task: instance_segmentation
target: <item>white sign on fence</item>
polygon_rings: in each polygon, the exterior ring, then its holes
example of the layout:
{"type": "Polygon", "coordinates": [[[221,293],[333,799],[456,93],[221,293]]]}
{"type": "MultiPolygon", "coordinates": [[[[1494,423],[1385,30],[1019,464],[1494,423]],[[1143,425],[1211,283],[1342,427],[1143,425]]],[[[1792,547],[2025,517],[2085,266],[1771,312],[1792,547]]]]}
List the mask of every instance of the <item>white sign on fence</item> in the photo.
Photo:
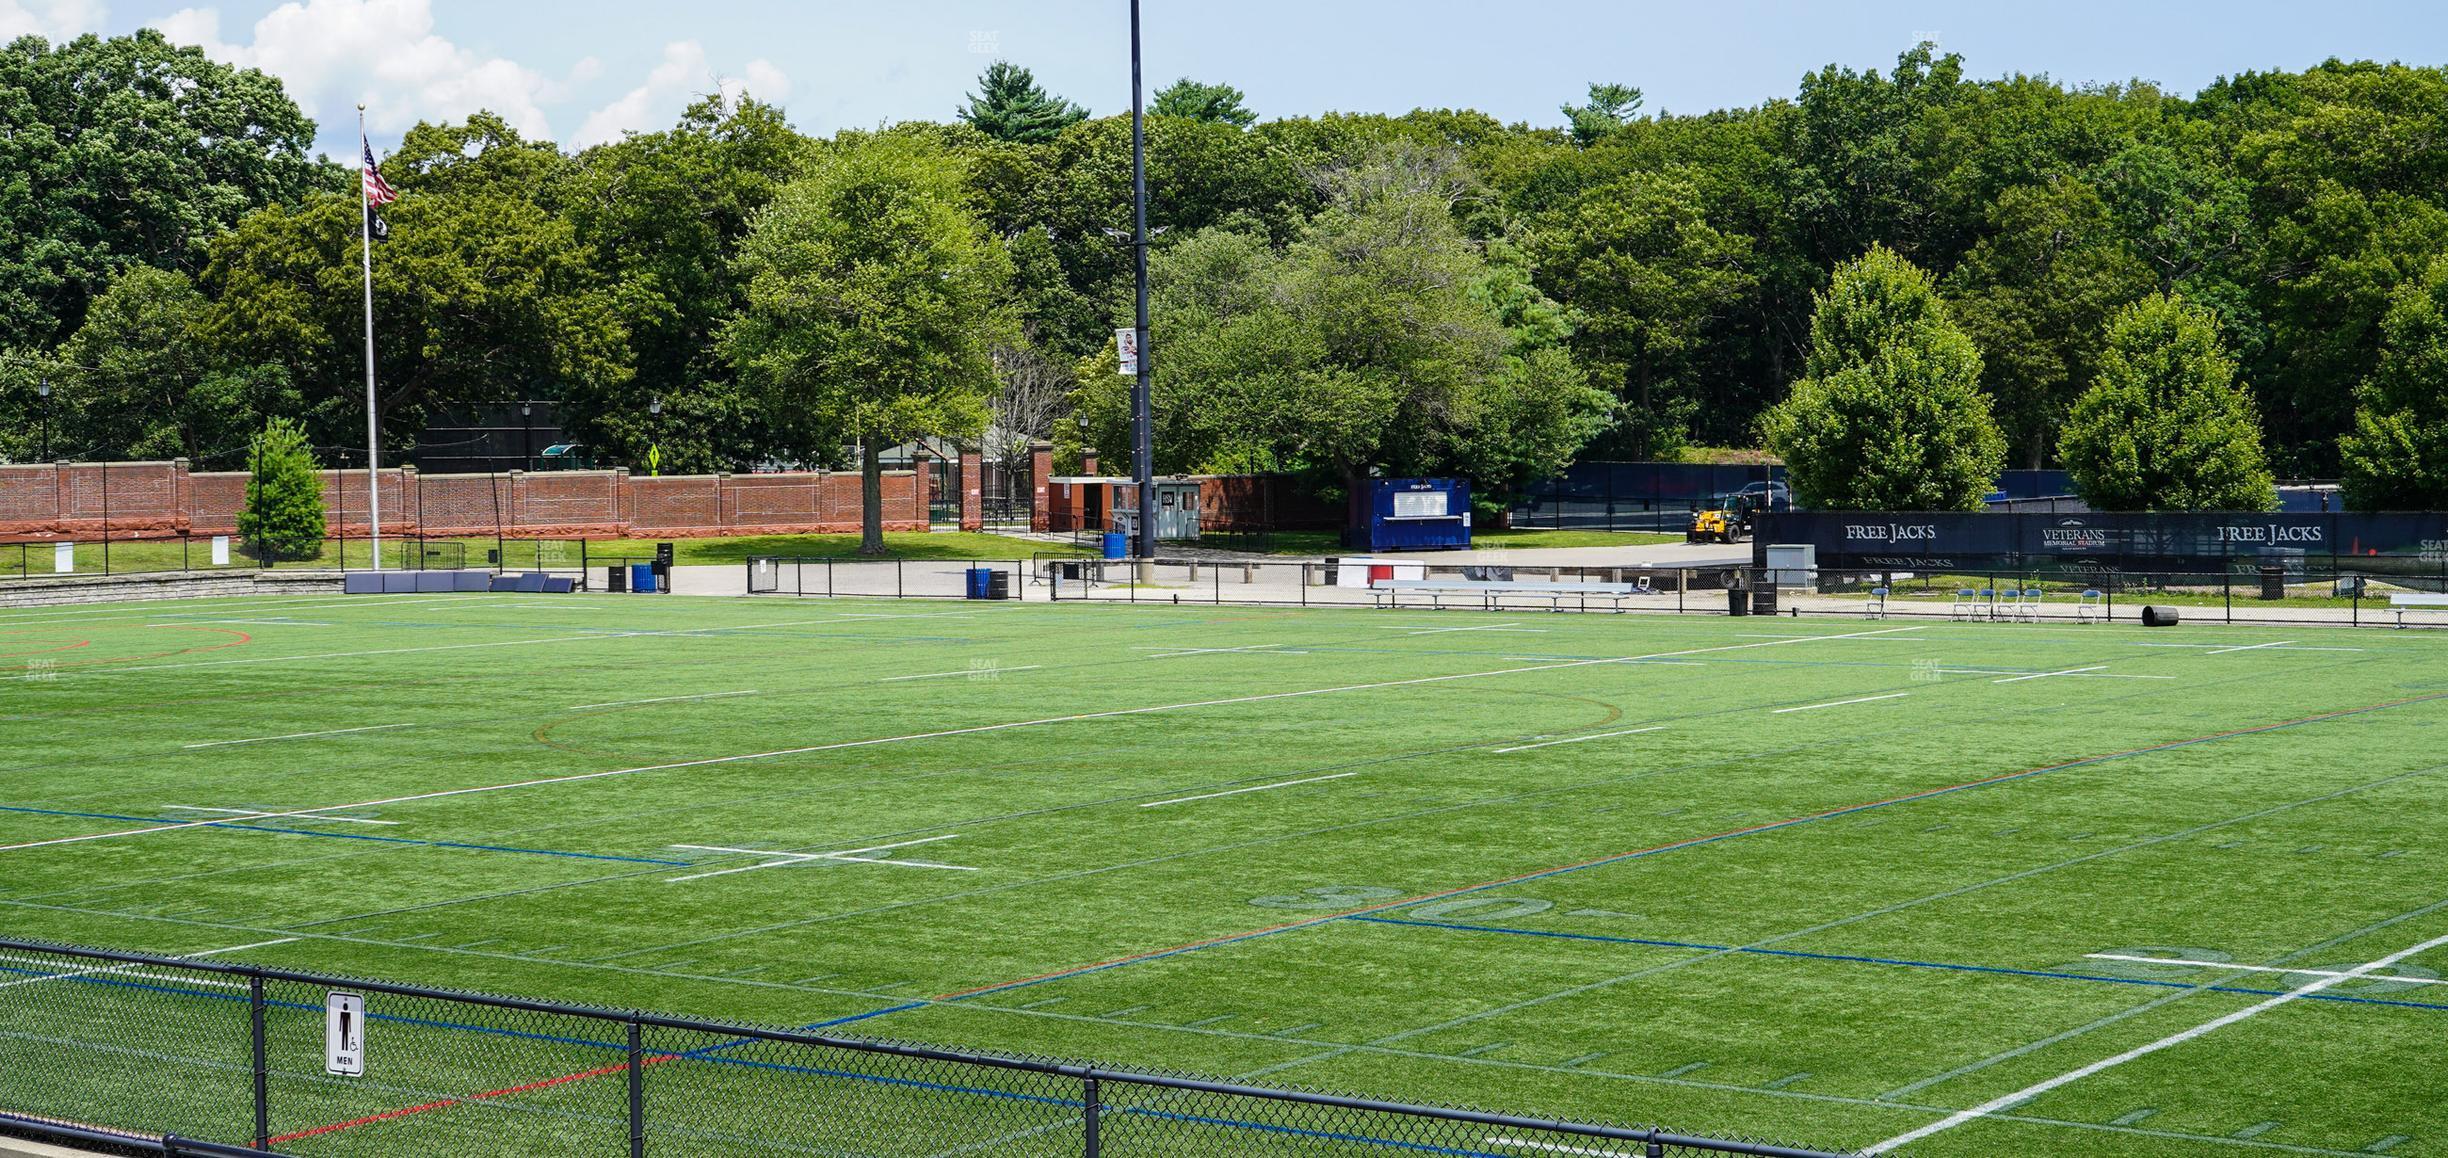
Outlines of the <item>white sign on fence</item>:
{"type": "Polygon", "coordinates": [[[363,1076],[365,1064],[364,1049],[365,999],[361,994],[339,991],[327,992],[326,1021],[327,1072],[339,1076],[363,1076]]]}
{"type": "Polygon", "coordinates": [[[1120,328],[1115,331],[1116,343],[1120,364],[1119,373],[1126,376],[1136,376],[1139,371],[1140,352],[1137,332],[1135,328],[1120,328]]]}
{"type": "Polygon", "coordinates": [[[72,573],[75,565],[75,544],[71,542],[56,542],[55,546],[54,561],[54,569],[56,573],[72,573]]]}
{"type": "Polygon", "coordinates": [[[211,544],[211,561],[213,566],[229,566],[229,537],[225,535],[217,535],[212,537],[211,544]]]}

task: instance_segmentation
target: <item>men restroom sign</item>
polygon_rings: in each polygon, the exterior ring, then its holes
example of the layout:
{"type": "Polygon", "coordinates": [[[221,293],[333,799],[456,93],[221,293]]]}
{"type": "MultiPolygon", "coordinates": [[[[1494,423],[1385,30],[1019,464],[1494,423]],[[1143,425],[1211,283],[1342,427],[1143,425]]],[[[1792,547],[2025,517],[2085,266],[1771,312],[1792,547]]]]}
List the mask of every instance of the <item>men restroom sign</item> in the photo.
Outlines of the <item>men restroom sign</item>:
{"type": "Polygon", "coordinates": [[[327,1073],[343,1076],[363,1076],[364,1069],[365,998],[361,994],[337,991],[327,992],[326,1007],[327,1073]]]}

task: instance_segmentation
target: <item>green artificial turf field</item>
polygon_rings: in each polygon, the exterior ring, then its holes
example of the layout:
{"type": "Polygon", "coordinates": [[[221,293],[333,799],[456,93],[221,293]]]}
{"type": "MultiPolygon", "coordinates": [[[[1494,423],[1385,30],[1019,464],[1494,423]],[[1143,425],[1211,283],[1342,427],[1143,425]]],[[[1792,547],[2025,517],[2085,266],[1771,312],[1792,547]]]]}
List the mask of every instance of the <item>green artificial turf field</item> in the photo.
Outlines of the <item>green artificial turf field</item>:
{"type": "MultiPolygon", "coordinates": [[[[462,595],[258,599],[0,611],[0,934],[222,959],[1365,1093],[1859,1149],[1920,1132],[1908,1155],[2448,1154],[2448,844],[2439,835],[2448,742],[2448,634],[1868,621],[596,596],[462,595]]],[[[43,1057],[140,1084],[193,1063],[176,1033],[115,1054],[22,1028],[97,986],[22,966],[0,984],[0,1108],[41,1109],[43,1057]]],[[[459,1110],[381,1118],[437,1091],[366,1086],[296,1153],[425,1153],[459,1110]]],[[[583,1082],[496,1101],[618,1099],[583,1082]]],[[[429,1026],[414,1046],[453,1056],[465,1035],[429,1026]]]]}

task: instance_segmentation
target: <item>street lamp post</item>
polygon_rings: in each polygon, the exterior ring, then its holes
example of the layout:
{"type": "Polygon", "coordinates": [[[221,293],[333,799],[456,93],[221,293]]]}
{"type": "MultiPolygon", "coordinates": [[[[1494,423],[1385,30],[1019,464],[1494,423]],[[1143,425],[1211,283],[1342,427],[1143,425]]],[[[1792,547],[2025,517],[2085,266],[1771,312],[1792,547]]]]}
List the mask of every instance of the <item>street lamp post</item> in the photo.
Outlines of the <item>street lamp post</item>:
{"type": "Polygon", "coordinates": [[[519,408],[522,421],[522,453],[523,469],[530,472],[534,470],[532,443],[532,427],[531,423],[532,403],[522,401],[519,408]]]}
{"type": "Polygon", "coordinates": [[[51,404],[52,388],[50,380],[46,377],[38,384],[38,394],[42,401],[43,419],[42,417],[41,459],[47,463],[50,459],[50,448],[51,404]]]}
{"type": "Polygon", "coordinates": [[[664,408],[663,400],[657,397],[650,400],[649,410],[651,422],[649,434],[650,440],[648,456],[650,472],[650,477],[659,477],[660,456],[659,449],[660,416],[664,408]]]}

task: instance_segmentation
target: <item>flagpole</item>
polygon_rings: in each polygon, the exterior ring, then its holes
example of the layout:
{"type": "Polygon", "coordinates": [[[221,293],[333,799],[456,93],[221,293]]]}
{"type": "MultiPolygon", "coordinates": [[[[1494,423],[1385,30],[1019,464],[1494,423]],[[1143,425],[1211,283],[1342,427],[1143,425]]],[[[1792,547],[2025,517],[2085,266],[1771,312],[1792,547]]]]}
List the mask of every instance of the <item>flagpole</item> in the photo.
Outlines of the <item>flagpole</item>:
{"type": "MultiPolygon", "coordinates": [[[[379,489],[379,439],[376,403],[376,382],[371,261],[371,203],[361,170],[360,192],[361,210],[361,256],[363,279],[364,342],[368,448],[367,471],[369,495],[370,541],[373,570],[382,571],[379,489]]],[[[364,103],[357,105],[362,148],[365,142],[364,103]]]]}

